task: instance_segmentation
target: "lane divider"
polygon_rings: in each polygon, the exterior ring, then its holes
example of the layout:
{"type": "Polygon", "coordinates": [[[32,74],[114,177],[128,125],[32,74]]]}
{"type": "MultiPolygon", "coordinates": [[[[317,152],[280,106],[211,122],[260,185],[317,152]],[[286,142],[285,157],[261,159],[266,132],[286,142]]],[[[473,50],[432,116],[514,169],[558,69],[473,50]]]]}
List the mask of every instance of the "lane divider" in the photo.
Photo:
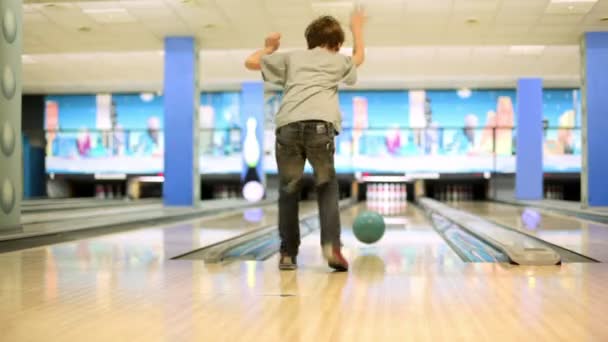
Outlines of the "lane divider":
{"type": "MultiPolygon", "coordinates": [[[[279,238],[277,225],[269,225],[271,226],[262,227],[222,241],[173,257],[172,260],[202,260],[206,263],[215,263],[239,260],[265,260],[279,251],[279,238]]],[[[301,238],[319,229],[318,210],[314,212],[300,217],[300,230],[301,238]]],[[[338,209],[342,210],[354,205],[354,201],[349,199],[340,201],[338,209]]]]}
{"type": "Polygon", "coordinates": [[[457,225],[469,234],[481,240],[507,256],[510,263],[518,265],[558,265],[562,262],[560,254],[555,251],[547,244],[539,240],[518,232],[510,230],[487,221],[475,215],[454,208],[429,198],[423,198],[419,200],[420,205],[428,211],[438,214],[457,225]]]}

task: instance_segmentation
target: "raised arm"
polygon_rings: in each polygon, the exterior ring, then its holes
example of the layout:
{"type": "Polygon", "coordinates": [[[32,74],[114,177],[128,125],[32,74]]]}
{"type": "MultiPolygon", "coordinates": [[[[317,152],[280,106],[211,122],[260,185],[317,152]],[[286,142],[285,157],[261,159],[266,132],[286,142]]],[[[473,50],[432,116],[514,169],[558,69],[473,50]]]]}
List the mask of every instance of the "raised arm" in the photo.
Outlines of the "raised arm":
{"type": "Polygon", "coordinates": [[[357,67],[364,63],[365,57],[365,48],[363,36],[363,31],[365,23],[365,12],[361,7],[357,7],[353,12],[351,18],[351,31],[353,35],[353,54],[352,58],[353,62],[357,67]]]}
{"type": "Polygon", "coordinates": [[[280,45],[280,41],[281,35],[275,32],[268,35],[265,40],[264,48],[258,50],[253,53],[246,59],[245,64],[246,68],[250,70],[261,70],[261,58],[265,55],[274,53],[278,49],[280,45]]]}

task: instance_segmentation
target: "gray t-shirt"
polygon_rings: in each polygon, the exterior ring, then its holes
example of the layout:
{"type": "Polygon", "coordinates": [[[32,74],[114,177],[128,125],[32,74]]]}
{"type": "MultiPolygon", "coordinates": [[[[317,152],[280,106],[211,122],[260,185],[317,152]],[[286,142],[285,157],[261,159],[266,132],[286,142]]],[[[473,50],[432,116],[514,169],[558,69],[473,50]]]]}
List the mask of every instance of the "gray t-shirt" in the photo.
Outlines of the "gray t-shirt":
{"type": "Polygon", "coordinates": [[[341,114],[339,108],[338,93],[338,84],[342,82],[352,86],[356,81],[357,76],[356,67],[352,62],[352,58],[338,53],[333,53],[323,48],[314,49],[282,53],[275,53],[263,56],[261,60],[261,67],[264,81],[283,87],[283,99],[279,110],[276,115],[275,123],[277,128],[293,122],[307,120],[320,120],[331,122],[339,133],[341,127],[341,114]]]}

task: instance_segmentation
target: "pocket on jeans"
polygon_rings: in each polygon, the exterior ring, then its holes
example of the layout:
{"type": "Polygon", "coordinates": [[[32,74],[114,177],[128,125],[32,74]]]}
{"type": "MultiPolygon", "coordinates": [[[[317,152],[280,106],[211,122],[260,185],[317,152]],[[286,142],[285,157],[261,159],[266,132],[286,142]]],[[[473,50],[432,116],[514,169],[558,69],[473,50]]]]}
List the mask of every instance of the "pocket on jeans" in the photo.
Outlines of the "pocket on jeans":
{"type": "Polygon", "coordinates": [[[334,139],[330,134],[320,134],[315,136],[314,136],[305,144],[310,148],[315,148],[313,149],[323,148],[327,149],[327,146],[331,144],[333,145],[334,139]]]}
{"type": "Polygon", "coordinates": [[[294,155],[298,154],[298,150],[296,146],[293,144],[286,143],[281,141],[278,139],[276,139],[275,144],[275,152],[277,156],[277,157],[282,156],[287,156],[294,155]]]}
{"type": "Polygon", "coordinates": [[[333,139],[329,139],[324,141],[316,143],[316,144],[308,146],[307,150],[309,154],[314,154],[322,156],[329,156],[333,157],[333,156],[335,152],[335,144],[333,139]]]}

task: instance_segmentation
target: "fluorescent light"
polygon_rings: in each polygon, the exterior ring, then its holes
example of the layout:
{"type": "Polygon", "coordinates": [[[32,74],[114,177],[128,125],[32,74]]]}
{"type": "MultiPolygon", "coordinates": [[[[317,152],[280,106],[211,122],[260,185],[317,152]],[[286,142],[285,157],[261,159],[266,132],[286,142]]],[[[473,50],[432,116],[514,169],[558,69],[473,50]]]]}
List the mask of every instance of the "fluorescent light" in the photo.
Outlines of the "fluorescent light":
{"type": "Polygon", "coordinates": [[[125,8],[90,8],[88,9],[83,9],[82,11],[87,14],[102,14],[121,13],[125,13],[127,12],[125,8]]]}
{"type": "Polygon", "coordinates": [[[594,3],[598,1],[596,0],[551,0],[550,3],[561,3],[559,4],[568,3],[594,3]]]}
{"type": "Polygon", "coordinates": [[[333,2],[312,2],[311,5],[313,8],[326,9],[351,9],[354,7],[352,2],[350,1],[335,1],[333,2]]]}
{"type": "Polygon", "coordinates": [[[97,22],[102,24],[115,23],[124,23],[137,22],[136,18],[131,15],[125,8],[120,8],[117,7],[113,8],[86,8],[82,9],[83,13],[88,15],[97,22]]]}
{"type": "Polygon", "coordinates": [[[164,177],[162,176],[142,176],[144,177],[140,177],[137,179],[141,182],[148,183],[160,183],[164,182],[164,177]]]}
{"type": "Polygon", "coordinates": [[[410,174],[409,173],[408,178],[413,179],[438,179],[440,178],[440,174],[438,173],[416,173],[414,174],[410,174]]]}
{"type": "Polygon", "coordinates": [[[34,64],[38,62],[33,56],[25,54],[23,54],[21,60],[22,58],[22,64],[34,64]]]}
{"type": "Polygon", "coordinates": [[[409,177],[403,176],[363,176],[360,181],[367,182],[377,182],[390,183],[407,182],[411,180],[409,177]]]}
{"type": "Polygon", "coordinates": [[[509,47],[509,49],[508,53],[512,55],[540,55],[544,51],[545,47],[544,45],[514,45],[509,47]]]}
{"type": "Polygon", "coordinates": [[[98,173],[94,175],[94,178],[97,180],[124,180],[127,178],[126,174],[100,174],[98,173]]]}

